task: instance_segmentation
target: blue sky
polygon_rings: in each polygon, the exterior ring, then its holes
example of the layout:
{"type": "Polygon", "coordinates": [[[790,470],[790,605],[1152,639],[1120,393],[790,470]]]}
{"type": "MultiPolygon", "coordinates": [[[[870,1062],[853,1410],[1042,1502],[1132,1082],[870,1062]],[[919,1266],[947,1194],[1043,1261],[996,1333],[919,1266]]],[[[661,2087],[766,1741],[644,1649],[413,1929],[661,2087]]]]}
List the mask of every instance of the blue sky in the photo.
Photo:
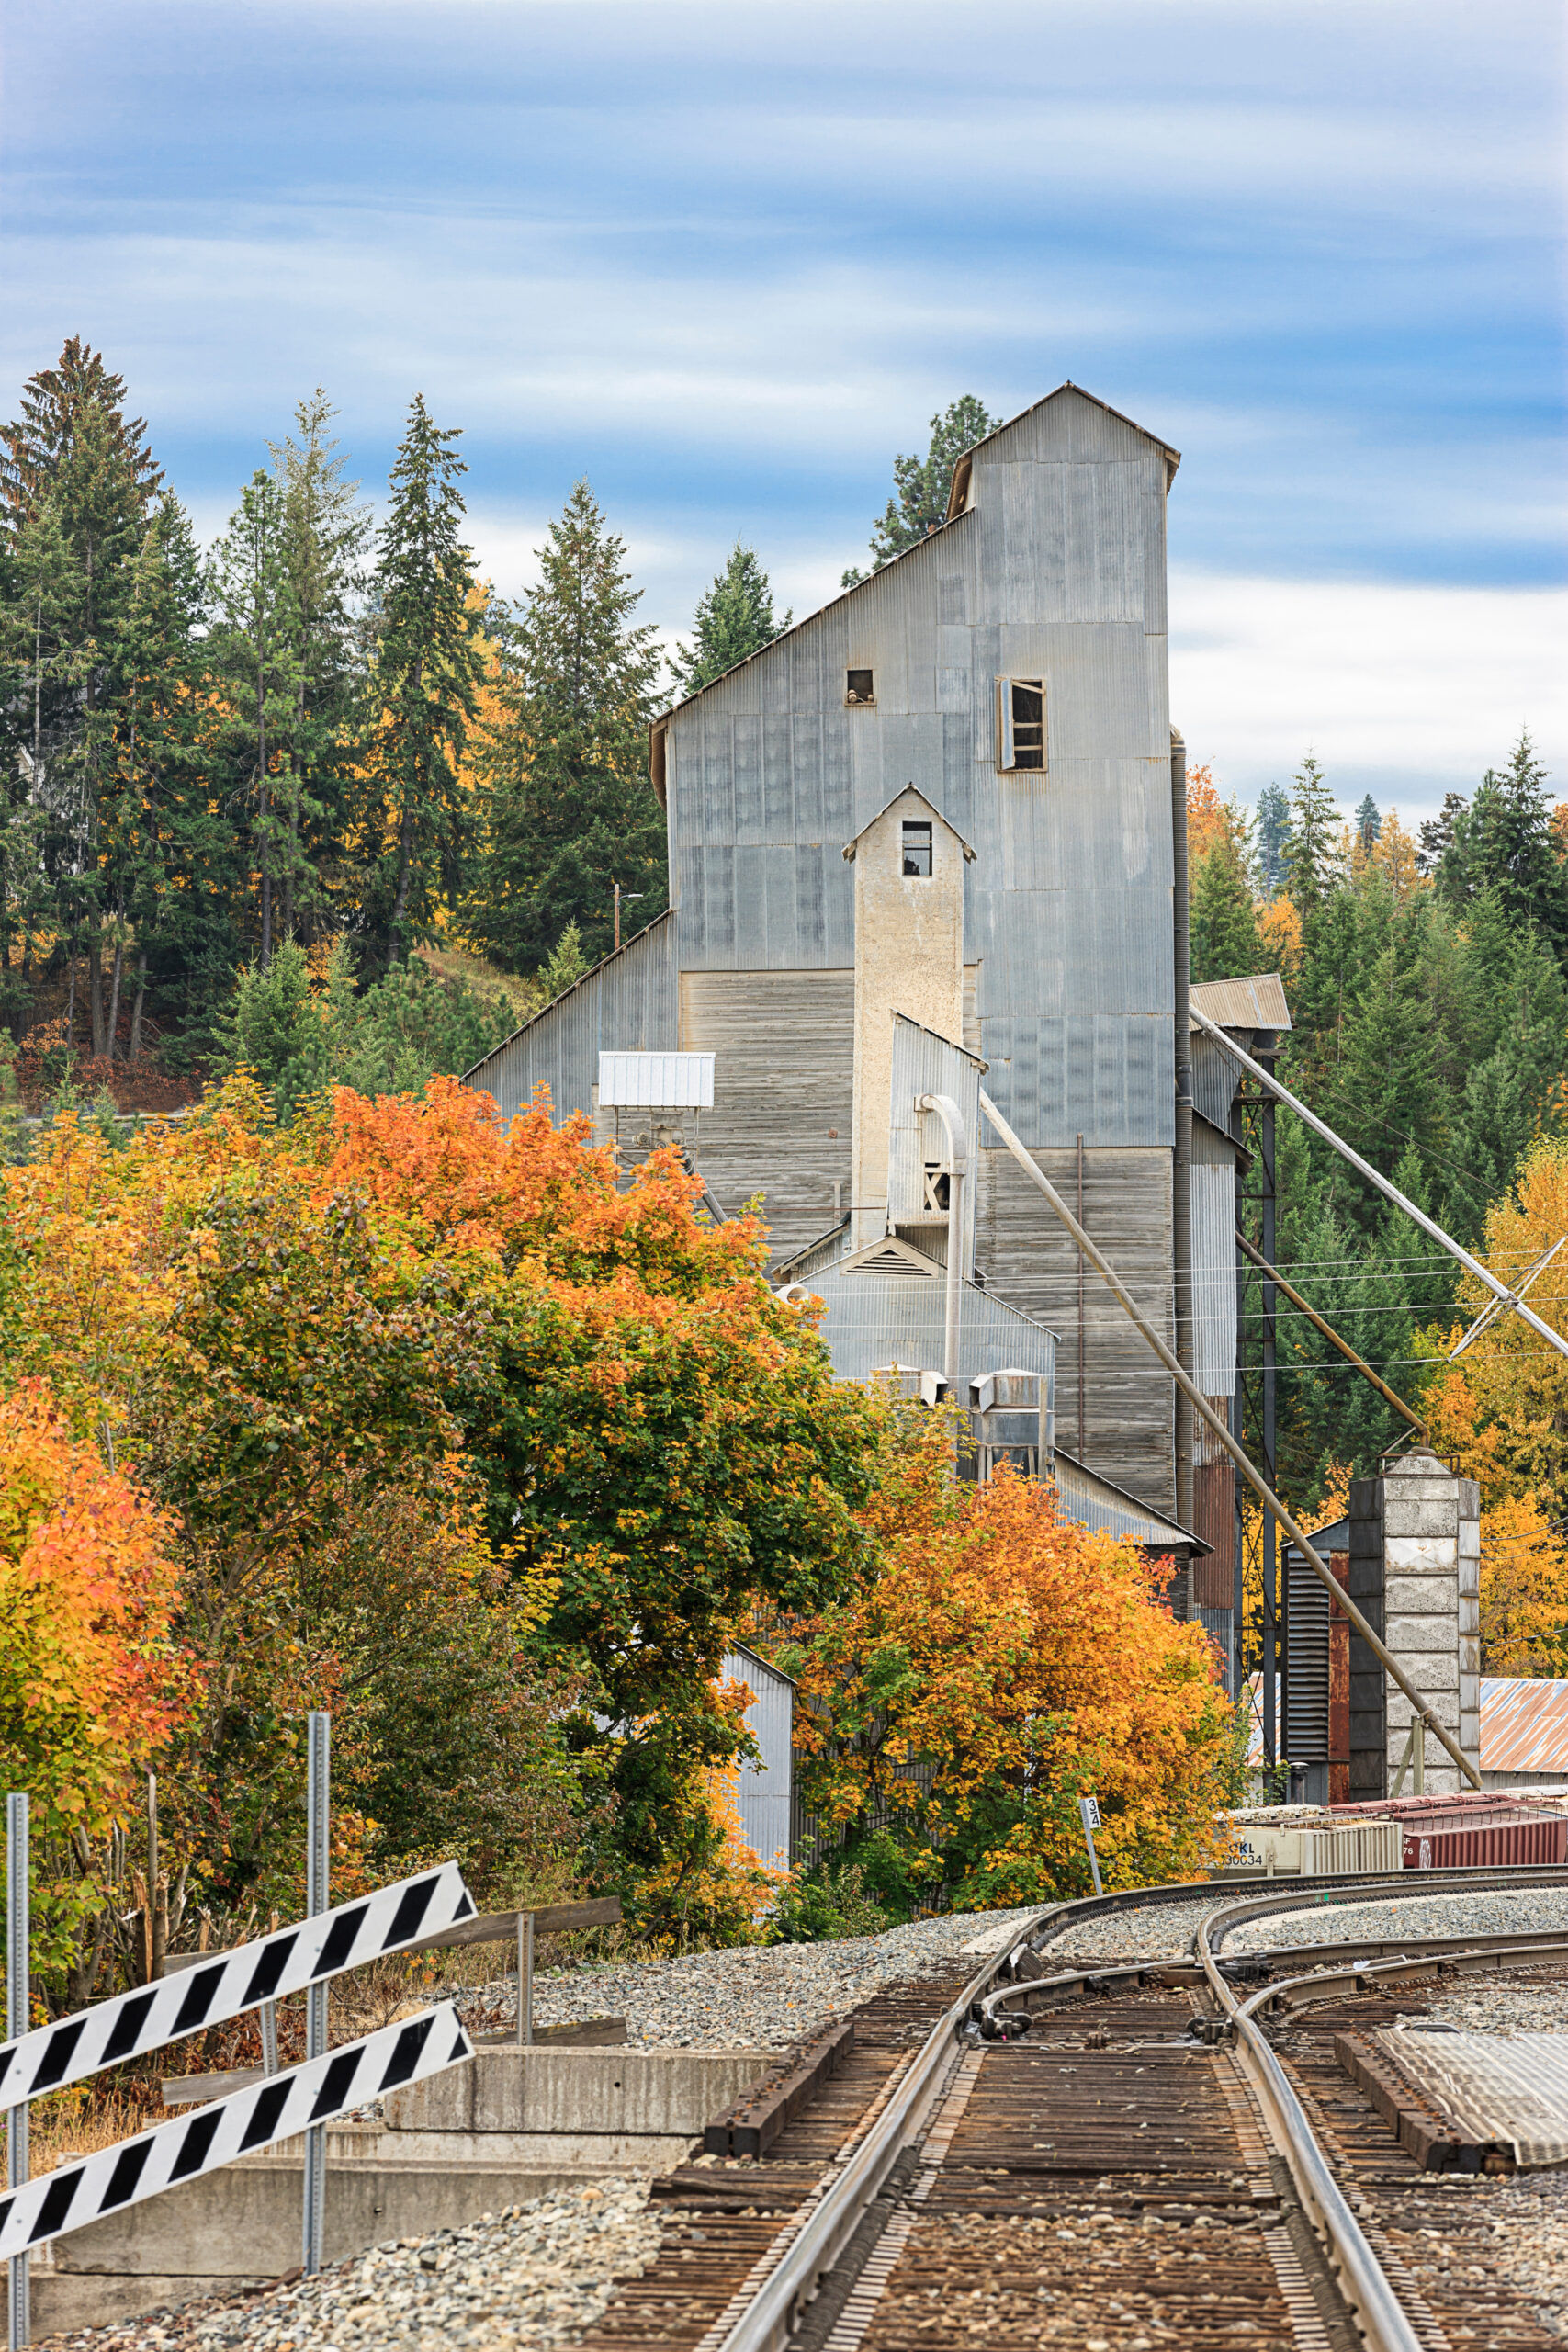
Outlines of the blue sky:
{"type": "Polygon", "coordinates": [[[1348,807],[1366,788],[1414,817],[1499,757],[1528,721],[1568,797],[1562,436],[1562,29],[1555,0],[1421,5],[1092,0],[1087,6],[530,5],[530,0],[58,0],[11,17],[6,64],[4,367],[9,394],[73,332],[107,350],[203,531],[213,531],[300,394],[323,383],[367,491],[378,490],[412,392],[465,432],[473,540],[498,587],[517,592],[547,518],[584,472],[628,543],[649,619],[675,633],[737,535],[753,542],[797,616],[828,597],[889,492],[892,452],[921,446],[932,410],[971,389],[1006,414],[1071,377],[1183,450],[1171,505],[1173,710],[1196,754],[1246,797],[1314,746],[1348,807]]]}

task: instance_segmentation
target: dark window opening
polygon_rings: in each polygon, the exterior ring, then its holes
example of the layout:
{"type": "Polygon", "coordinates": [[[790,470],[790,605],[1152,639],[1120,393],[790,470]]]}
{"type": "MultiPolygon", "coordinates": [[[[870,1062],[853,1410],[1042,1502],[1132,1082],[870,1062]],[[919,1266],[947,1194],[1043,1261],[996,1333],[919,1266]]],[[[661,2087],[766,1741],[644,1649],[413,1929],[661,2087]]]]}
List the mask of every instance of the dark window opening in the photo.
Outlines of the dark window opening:
{"type": "Polygon", "coordinates": [[[932,871],[932,831],[931,823],[905,821],[902,827],[902,872],[905,876],[929,877],[932,871]]]}
{"type": "Polygon", "coordinates": [[[1044,699],[1042,681],[1015,679],[1010,682],[1013,768],[1041,770],[1044,767],[1044,699]]]}
{"type": "Polygon", "coordinates": [[[870,705],[874,703],[874,673],[869,669],[852,669],[847,672],[845,702],[850,705],[870,705]]]}

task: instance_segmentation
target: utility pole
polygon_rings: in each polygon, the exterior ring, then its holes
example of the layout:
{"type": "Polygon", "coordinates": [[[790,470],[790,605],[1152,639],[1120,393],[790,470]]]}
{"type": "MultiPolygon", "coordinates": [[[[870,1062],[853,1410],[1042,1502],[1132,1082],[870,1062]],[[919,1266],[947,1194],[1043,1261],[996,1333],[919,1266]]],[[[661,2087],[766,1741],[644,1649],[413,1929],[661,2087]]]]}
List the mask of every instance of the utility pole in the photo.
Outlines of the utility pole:
{"type": "Polygon", "coordinates": [[[628,905],[641,898],[645,893],[623,892],[621,885],[617,881],[613,883],[614,899],[614,947],[617,953],[621,945],[621,907],[624,897],[628,905]]]}

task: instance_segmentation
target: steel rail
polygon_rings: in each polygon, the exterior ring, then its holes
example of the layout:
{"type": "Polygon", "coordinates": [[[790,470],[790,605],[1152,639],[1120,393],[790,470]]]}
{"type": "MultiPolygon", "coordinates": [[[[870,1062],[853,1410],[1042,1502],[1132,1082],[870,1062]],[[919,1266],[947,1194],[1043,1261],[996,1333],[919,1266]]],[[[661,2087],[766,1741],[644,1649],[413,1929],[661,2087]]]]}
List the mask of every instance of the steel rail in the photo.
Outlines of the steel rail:
{"type": "Polygon", "coordinates": [[[1268,2040],[1225,1979],[1209,1931],[1216,1926],[1224,1938],[1233,1907],[1247,1917],[1258,1916],[1258,1905],[1228,1906],[1199,1923],[1195,1946],[1212,1994],[1233,2029],[1242,2062],[1303,2206],[1321,2239],[1340,2290],[1372,2352],[1423,2352],[1421,2342],[1329,2166],[1293,2088],[1268,2040]]]}

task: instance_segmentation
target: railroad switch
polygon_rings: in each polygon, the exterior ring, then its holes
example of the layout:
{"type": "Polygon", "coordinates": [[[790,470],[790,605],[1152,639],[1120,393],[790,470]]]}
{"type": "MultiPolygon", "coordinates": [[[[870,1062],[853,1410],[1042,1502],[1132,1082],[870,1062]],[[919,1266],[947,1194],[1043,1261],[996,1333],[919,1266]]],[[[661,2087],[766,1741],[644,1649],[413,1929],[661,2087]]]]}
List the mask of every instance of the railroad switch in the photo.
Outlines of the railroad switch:
{"type": "Polygon", "coordinates": [[[1195,2013],[1189,2020],[1186,2030],[1187,2036],[1198,2041],[1212,2046],[1220,2043],[1230,2035],[1232,2029],[1230,2019],[1195,2013]]]}

